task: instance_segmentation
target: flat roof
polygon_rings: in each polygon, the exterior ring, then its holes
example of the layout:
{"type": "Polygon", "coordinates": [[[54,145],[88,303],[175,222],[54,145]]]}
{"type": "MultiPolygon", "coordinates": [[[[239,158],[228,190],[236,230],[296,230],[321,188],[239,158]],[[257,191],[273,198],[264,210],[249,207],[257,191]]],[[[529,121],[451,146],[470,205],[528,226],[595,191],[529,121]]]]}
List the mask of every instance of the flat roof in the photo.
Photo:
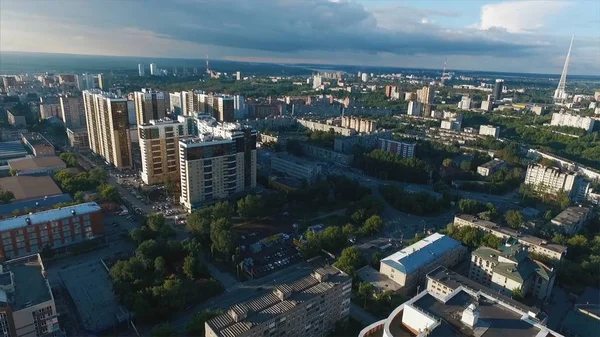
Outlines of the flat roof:
{"type": "Polygon", "coordinates": [[[271,158],[275,158],[283,160],[288,161],[304,166],[315,167],[319,166],[319,163],[316,163],[312,161],[286,153],[274,153],[271,157],[271,158]]]}
{"type": "Polygon", "coordinates": [[[588,216],[591,211],[588,207],[569,207],[564,210],[551,220],[551,222],[558,225],[569,226],[573,226],[577,225],[580,221],[588,216]]]}
{"type": "Polygon", "coordinates": [[[368,265],[358,270],[357,274],[359,278],[363,281],[371,284],[380,291],[390,290],[395,292],[403,288],[399,284],[368,265]]]}
{"type": "Polygon", "coordinates": [[[62,192],[58,186],[50,176],[15,176],[13,177],[8,177],[0,178],[0,188],[5,191],[11,191],[15,197],[15,201],[27,199],[30,199],[62,194],[62,192]]]}
{"type": "Polygon", "coordinates": [[[9,160],[8,163],[11,168],[18,170],[26,170],[40,168],[49,168],[65,166],[66,168],[66,164],[57,156],[45,156],[43,157],[38,157],[24,158],[9,160]]]}
{"type": "Polygon", "coordinates": [[[251,329],[256,325],[260,324],[280,315],[284,312],[289,311],[301,303],[316,297],[334,287],[349,280],[349,276],[337,269],[331,266],[318,268],[314,271],[322,275],[328,275],[327,280],[320,282],[311,275],[300,278],[288,284],[279,285],[276,289],[291,293],[289,297],[282,301],[274,292],[265,295],[257,296],[255,299],[234,305],[229,309],[238,312],[247,312],[247,317],[237,322],[232,318],[229,311],[206,322],[206,323],[218,336],[227,337],[232,337],[241,335],[251,329]]]}
{"type": "Polygon", "coordinates": [[[44,269],[38,254],[32,255],[10,261],[5,264],[5,272],[8,271],[12,272],[14,276],[14,293],[7,295],[12,298],[11,306],[14,311],[20,310],[30,306],[52,300],[53,298],[48,282],[42,274],[44,269]]]}
{"type": "Polygon", "coordinates": [[[489,161],[479,166],[480,167],[491,169],[492,169],[505,164],[506,163],[502,160],[495,159],[490,161],[489,161]]]}
{"type": "Polygon", "coordinates": [[[101,207],[95,202],[89,202],[76,205],[29,214],[19,216],[0,221],[0,231],[8,230],[23,227],[30,225],[40,224],[61,219],[73,217],[73,211],[77,214],[81,215],[101,211],[101,207]]]}
{"type": "Polygon", "coordinates": [[[37,132],[30,132],[26,133],[22,133],[21,136],[27,140],[31,145],[41,145],[52,146],[52,144],[41,134],[37,132]]]}
{"type": "Polygon", "coordinates": [[[101,260],[94,260],[59,270],[59,275],[72,300],[75,305],[80,319],[84,327],[87,331],[95,334],[99,334],[113,328],[117,322],[125,322],[129,317],[129,313],[126,308],[120,306],[112,290],[113,284],[108,272],[105,268],[101,260]]]}
{"type": "Polygon", "coordinates": [[[62,194],[41,198],[9,203],[7,204],[0,204],[0,217],[5,216],[10,216],[14,210],[18,210],[22,211],[27,208],[29,210],[34,212],[38,209],[48,208],[59,203],[69,202],[73,201],[70,195],[66,193],[62,194]]]}
{"type": "Polygon", "coordinates": [[[27,156],[28,152],[20,141],[10,141],[6,142],[0,142],[0,158],[13,158],[21,156],[27,156]]]}
{"type": "Polygon", "coordinates": [[[403,273],[409,273],[420,268],[421,267],[428,264],[447,252],[461,245],[460,242],[448,236],[439,233],[435,233],[399,251],[381,260],[381,262],[403,273]]]}

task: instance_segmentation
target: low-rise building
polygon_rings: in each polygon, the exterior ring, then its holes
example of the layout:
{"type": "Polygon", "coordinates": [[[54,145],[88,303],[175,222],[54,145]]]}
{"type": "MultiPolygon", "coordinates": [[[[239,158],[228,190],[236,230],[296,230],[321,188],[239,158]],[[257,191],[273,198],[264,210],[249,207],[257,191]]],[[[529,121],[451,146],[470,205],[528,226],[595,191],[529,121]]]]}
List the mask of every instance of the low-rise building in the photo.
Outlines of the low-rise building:
{"type": "Polygon", "coordinates": [[[400,157],[405,158],[414,158],[415,154],[416,143],[407,141],[398,141],[380,138],[378,144],[378,148],[386,152],[392,153],[400,157]]]}
{"type": "Polygon", "coordinates": [[[428,336],[451,337],[478,336],[493,337],[513,335],[521,337],[564,337],[558,333],[545,327],[547,316],[538,310],[527,306],[442,267],[438,267],[427,275],[426,289],[420,292],[414,297],[395,308],[387,318],[367,326],[359,333],[359,337],[407,337],[428,336]]]}
{"type": "Polygon", "coordinates": [[[12,176],[8,177],[0,178],[0,189],[4,191],[8,191],[12,192],[15,198],[13,201],[21,201],[34,199],[61,194],[63,193],[50,176],[12,176]]]}
{"type": "Polygon", "coordinates": [[[500,128],[492,125],[481,125],[479,129],[479,133],[480,135],[489,136],[496,138],[499,138],[500,128]]]}
{"type": "Polygon", "coordinates": [[[311,161],[285,153],[276,153],[271,156],[271,169],[278,172],[282,173],[297,179],[304,180],[309,183],[316,181],[319,177],[321,173],[321,165],[311,161]]]}
{"type": "Polygon", "coordinates": [[[490,233],[508,242],[517,242],[527,247],[530,252],[547,256],[553,259],[561,260],[567,252],[567,247],[560,245],[549,243],[545,240],[537,237],[514,230],[510,228],[501,226],[493,222],[480,219],[475,216],[467,214],[459,214],[454,217],[453,225],[458,227],[465,226],[469,226],[477,228],[487,233],[490,233]]]}
{"type": "Polygon", "coordinates": [[[16,126],[25,126],[26,124],[26,119],[25,115],[23,115],[9,109],[6,110],[7,116],[7,118],[9,125],[16,126]]]}
{"type": "Polygon", "coordinates": [[[65,247],[104,235],[104,227],[101,207],[95,201],[81,204],[24,215],[6,219],[0,221],[0,236],[2,240],[0,247],[0,259],[9,259],[41,252],[46,247],[52,249],[65,247]]]}
{"type": "Polygon", "coordinates": [[[356,146],[357,146],[366,151],[369,151],[377,147],[379,139],[392,139],[392,131],[381,131],[372,133],[345,137],[341,136],[334,138],[334,150],[340,152],[348,154],[353,152],[356,146]]]}
{"type": "Polygon", "coordinates": [[[211,319],[205,323],[205,337],[272,336],[301,337],[310,336],[316,337],[327,336],[335,329],[336,323],[346,321],[349,316],[352,278],[332,266],[315,269],[311,275],[299,278],[288,284],[277,285],[272,292],[265,295],[257,292],[256,296],[244,302],[236,304],[225,313],[211,319]]]}
{"type": "Polygon", "coordinates": [[[349,166],[352,164],[354,157],[352,154],[346,154],[332,150],[317,146],[305,143],[301,143],[303,154],[308,157],[330,163],[341,164],[339,165],[349,166]]]}
{"type": "Polygon", "coordinates": [[[9,168],[17,173],[14,175],[52,175],[55,171],[66,168],[66,164],[57,156],[45,156],[43,157],[34,157],[17,159],[9,160],[8,162],[9,168]]]}
{"type": "Polygon", "coordinates": [[[444,266],[448,267],[453,266],[462,260],[466,253],[466,247],[462,246],[460,242],[448,236],[437,233],[435,233],[381,260],[380,267],[380,273],[386,276],[403,287],[403,291],[406,293],[414,291],[419,283],[424,279],[426,274],[438,266],[444,266]]]}
{"type": "Polygon", "coordinates": [[[39,253],[11,260],[0,265],[0,324],[4,336],[14,336],[19,337],[64,336],[64,331],[60,330],[55,302],[49,283],[45,275],[46,271],[39,253]]]}
{"type": "Polygon", "coordinates": [[[32,152],[34,156],[55,156],[56,154],[54,146],[44,137],[40,133],[36,132],[31,132],[29,133],[24,133],[21,135],[21,139],[24,145],[32,152]]]}
{"type": "Polygon", "coordinates": [[[89,140],[87,128],[81,128],[75,129],[67,128],[67,135],[69,143],[69,146],[82,150],[83,149],[89,149],[89,140]]]}
{"type": "Polygon", "coordinates": [[[502,160],[498,159],[494,159],[481,165],[477,167],[477,173],[482,176],[487,177],[492,175],[504,167],[506,167],[506,163],[502,160]]]}
{"type": "Polygon", "coordinates": [[[558,226],[560,230],[567,234],[576,234],[582,229],[586,222],[590,220],[592,216],[592,212],[590,208],[584,207],[568,207],[555,217],[551,221],[552,224],[558,226]]]}
{"type": "Polygon", "coordinates": [[[525,247],[520,244],[513,245],[503,245],[497,249],[486,247],[481,247],[472,252],[469,274],[469,278],[474,280],[502,293],[510,297],[517,288],[525,296],[529,295],[537,299],[544,300],[548,298],[552,291],[556,274],[554,269],[545,265],[541,262],[531,259],[525,247]]]}

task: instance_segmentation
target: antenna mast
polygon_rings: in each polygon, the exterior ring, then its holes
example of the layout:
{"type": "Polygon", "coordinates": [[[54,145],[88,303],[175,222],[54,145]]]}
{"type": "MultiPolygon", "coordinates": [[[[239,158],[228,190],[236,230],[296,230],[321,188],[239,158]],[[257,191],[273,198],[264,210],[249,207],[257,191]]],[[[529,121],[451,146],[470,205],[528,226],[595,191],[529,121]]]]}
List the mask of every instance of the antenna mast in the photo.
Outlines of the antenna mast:
{"type": "Polygon", "coordinates": [[[565,89],[566,91],[566,80],[570,58],[573,43],[574,35],[573,35],[571,39],[571,40],[568,52],[566,57],[565,62],[558,86],[553,97],[555,101],[559,102],[563,102],[567,95],[565,89]]]}
{"type": "Polygon", "coordinates": [[[441,81],[440,81],[442,88],[444,85],[444,83],[446,75],[447,58],[445,58],[444,63],[443,69],[441,77],[441,81]]]}

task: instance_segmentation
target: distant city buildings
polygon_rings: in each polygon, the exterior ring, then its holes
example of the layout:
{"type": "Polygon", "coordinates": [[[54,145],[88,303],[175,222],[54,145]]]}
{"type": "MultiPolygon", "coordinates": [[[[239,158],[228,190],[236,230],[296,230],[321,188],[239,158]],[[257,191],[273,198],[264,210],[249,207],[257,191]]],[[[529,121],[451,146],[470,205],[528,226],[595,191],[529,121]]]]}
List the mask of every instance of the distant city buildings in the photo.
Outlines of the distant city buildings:
{"type": "Polygon", "coordinates": [[[350,116],[341,116],[341,127],[352,129],[359,133],[363,133],[368,134],[375,132],[377,128],[376,122],[365,118],[361,118],[350,116]]]}
{"type": "Polygon", "coordinates": [[[367,73],[362,73],[360,76],[362,82],[368,82],[368,80],[369,78],[367,73]]]}
{"type": "Polygon", "coordinates": [[[413,102],[412,100],[408,102],[408,105],[407,114],[413,116],[420,116],[421,114],[422,109],[422,105],[420,102],[414,101],[413,102]]]}
{"type": "Polygon", "coordinates": [[[140,63],[139,65],[138,63],[138,75],[141,77],[145,76],[145,65],[140,63]]]}
{"type": "Polygon", "coordinates": [[[83,94],[84,105],[90,148],[93,152],[104,158],[106,162],[113,165],[119,169],[132,168],[131,138],[129,132],[128,106],[127,99],[119,98],[114,95],[98,90],[85,90],[83,94]]]}
{"type": "Polygon", "coordinates": [[[316,90],[321,89],[322,83],[322,78],[320,74],[318,73],[312,76],[312,88],[316,90]]]}
{"type": "Polygon", "coordinates": [[[150,63],[150,75],[155,76],[159,76],[160,74],[159,68],[158,67],[156,63],[150,63]]]}
{"type": "Polygon", "coordinates": [[[349,154],[353,153],[356,147],[358,147],[365,151],[370,151],[378,147],[378,143],[380,139],[392,139],[392,131],[381,131],[369,134],[365,134],[349,136],[341,136],[335,137],[334,142],[334,151],[349,154]]]}
{"type": "Polygon", "coordinates": [[[462,96],[461,100],[458,104],[458,109],[467,110],[471,109],[472,105],[472,100],[470,96],[466,95],[464,96],[462,96]]]}
{"type": "Polygon", "coordinates": [[[556,126],[567,126],[571,127],[584,129],[585,131],[589,133],[593,130],[595,121],[593,118],[566,113],[552,113],[551,125],[556,126]]]}
{"type": "Polygon", "coordinates": [[[502,99],[502,95],[504,86],[504,80],[502,79],[496,79],[495,82],[492,93],[492,98],[496,101],[498,101],[502,99]]]}

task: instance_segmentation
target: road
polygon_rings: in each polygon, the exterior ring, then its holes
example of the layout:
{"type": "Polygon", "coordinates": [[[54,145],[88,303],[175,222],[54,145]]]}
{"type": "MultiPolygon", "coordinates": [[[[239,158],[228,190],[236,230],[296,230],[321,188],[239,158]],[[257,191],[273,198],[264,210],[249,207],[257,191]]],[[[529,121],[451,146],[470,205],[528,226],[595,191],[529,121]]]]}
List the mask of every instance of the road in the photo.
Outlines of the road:
{"type": "Polygon", "coordinates": [[[380,320],[376,318],[376,317],[359,306],[354,303],[350,303],[350,316],[354,319],[360,322],[366,326],[367,326],[376,322],[380,320]]]}

